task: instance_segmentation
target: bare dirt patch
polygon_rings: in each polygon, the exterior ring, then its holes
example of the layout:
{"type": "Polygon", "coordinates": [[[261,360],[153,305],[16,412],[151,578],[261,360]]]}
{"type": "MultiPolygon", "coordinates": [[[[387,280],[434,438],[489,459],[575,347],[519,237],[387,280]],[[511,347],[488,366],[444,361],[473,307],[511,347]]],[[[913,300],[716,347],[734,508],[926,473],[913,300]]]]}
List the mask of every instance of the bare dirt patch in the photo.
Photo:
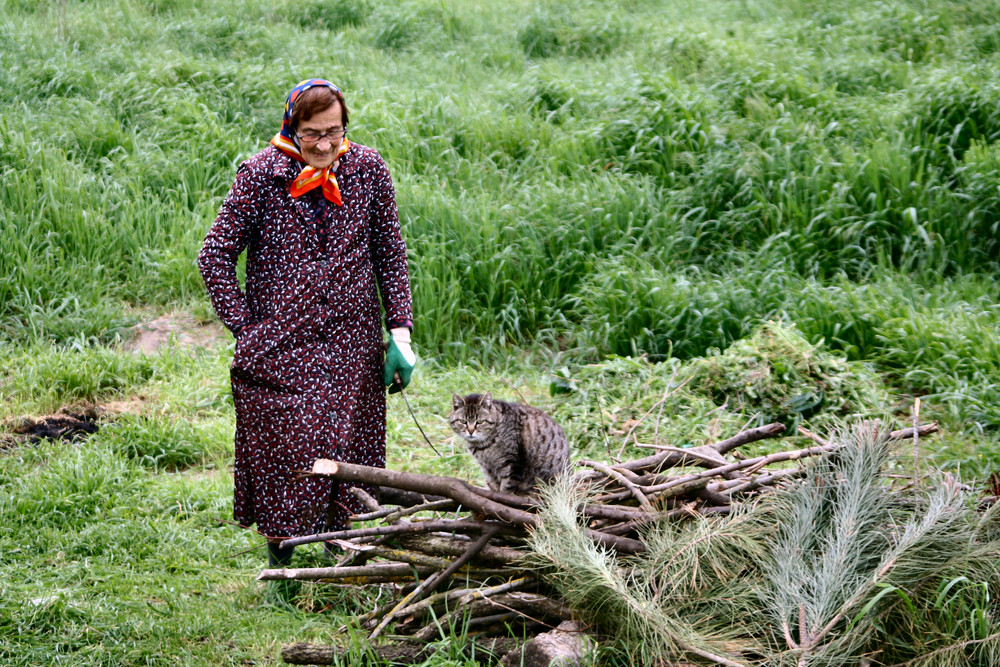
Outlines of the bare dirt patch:
{"type": "Polygon", "coordinates": [[[131,330],[132,336],[125,344],[125,350],[137,353],[152,354],[169,345],[190,346],[205,348],[213,348],[225,343],[227,335],[223,326],[217,322],[203,323],[198,321],[190,315],[183,313],[169,313],[153,320],[135,325],[131,330]]]}

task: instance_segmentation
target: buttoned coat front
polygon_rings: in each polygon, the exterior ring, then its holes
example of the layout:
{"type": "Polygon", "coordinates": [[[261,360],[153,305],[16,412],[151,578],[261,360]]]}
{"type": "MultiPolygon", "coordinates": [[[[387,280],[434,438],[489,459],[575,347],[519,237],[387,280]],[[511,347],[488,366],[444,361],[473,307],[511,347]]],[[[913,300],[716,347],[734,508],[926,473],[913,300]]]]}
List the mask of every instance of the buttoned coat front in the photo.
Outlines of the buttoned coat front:
{"type": "Polygon", "coordinates": [[[309,470],[317,457],[381,467],[385,466],[385,389],[381,381],[383,365],[382,313],[389,328],[411,325],[411,297],[406,257],[390,174],[378,152],[353,142],[336,172],[344,204],[330,206],[324,230],[306,197],[291,198],[288,187],[303,165],[270,146],[243,163],[200,252],[199,266],[214,307],[223,323],[238,334],[230,375],[236,414],[234,488],[234,517],[242,526],[255,524],[268,537],[292,537],[341,527],[349,514],[362,510],[356,500],[326,478],[295,479],[297,471],[309,470]],[[246,249],[246,291],[241,290],[236,271],[238,256],[246,249]]]}

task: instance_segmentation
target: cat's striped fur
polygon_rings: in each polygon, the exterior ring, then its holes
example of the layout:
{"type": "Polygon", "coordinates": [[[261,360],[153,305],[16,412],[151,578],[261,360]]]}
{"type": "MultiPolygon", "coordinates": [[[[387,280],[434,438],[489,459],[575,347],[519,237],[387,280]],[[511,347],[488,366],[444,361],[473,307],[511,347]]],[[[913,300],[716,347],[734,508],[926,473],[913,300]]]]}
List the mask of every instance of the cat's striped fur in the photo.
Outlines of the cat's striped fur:
{"type": "Polygon", "coordinates": [[[484,395],[453,396],[453,408],[449,418],[452,429],[465,440],[468,448],[481,467],[489,489],[524,495],[533,491],[538,481],[547,481],[566,470],[569,464],[569,443],[560,426],[546,413],[532,406],[495,400],[489,392],[484,395]]]}

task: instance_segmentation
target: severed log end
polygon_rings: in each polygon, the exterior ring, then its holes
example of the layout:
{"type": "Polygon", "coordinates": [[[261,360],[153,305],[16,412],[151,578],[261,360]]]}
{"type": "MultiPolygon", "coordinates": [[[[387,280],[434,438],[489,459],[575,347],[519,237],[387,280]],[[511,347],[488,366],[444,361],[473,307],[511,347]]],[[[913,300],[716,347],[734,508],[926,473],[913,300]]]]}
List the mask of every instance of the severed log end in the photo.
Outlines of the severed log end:
{"type": "Polygon", "coordinates": [[[574,665],[587,664],[596,646],[596,642],[588,635],[584,633],[578,624],[572,621],[565,621],[552,631],[543,633],[530,640],[522,647],[506,655],[500,663],[500,667],[521,667],[521,665],[574,665]]]}
{"type": "Polygon", "coordinates": [[[337,461],[326,459],[318,459],[313,463],[312,474],[317,475],[328,475],[335,476],[339,470],[339,465],[337,461]]]}

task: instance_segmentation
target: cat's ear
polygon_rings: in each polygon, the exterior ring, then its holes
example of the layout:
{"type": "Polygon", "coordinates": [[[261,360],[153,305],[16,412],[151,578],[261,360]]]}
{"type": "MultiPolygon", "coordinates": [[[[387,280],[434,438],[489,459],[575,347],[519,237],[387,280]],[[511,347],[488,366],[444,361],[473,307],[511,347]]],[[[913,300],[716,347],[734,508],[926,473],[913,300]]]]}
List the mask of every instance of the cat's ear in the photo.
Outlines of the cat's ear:
{"type": "Polygon", "coordinates": [[[490,392],[488,392],[481,398],[480,405],[485,409],[490,409],[492,405],[492,396],[490,392]]]}
{"type": "Polygon", "coordinates": [[[453,394],[453,409],[457,409],[461,408],[464,404],[464,399],[457,394],[453,394]]]}

